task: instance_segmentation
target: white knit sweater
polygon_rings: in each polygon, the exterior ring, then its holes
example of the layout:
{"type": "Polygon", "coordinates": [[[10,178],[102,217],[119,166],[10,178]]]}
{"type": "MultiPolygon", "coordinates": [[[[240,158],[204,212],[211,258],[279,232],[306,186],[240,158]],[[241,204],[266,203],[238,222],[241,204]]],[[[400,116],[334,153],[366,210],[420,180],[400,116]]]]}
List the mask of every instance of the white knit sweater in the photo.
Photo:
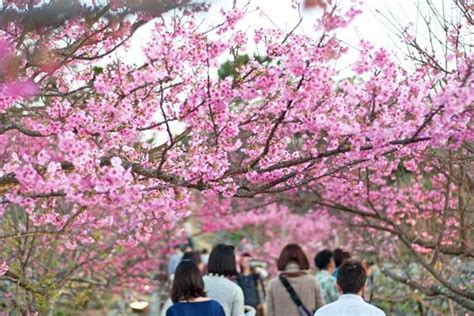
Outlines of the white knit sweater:
{"type": "Polygon", "coordinates": [[[249,313],[244,314],[244,297],[242,289],[235,283],[223,276],[209,274],[203,277],[206,292],[208,297],[215,300],[219,302],[223,308],[226,316],[238,316],[249,315],[249,313]]]}

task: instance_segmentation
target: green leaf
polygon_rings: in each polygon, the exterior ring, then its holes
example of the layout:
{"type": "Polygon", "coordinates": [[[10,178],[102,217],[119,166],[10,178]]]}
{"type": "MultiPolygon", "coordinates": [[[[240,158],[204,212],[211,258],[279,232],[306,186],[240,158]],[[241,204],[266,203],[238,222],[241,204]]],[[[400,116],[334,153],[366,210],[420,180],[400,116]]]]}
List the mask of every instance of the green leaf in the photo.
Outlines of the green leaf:
{"type": "Polygon", "coordinates": [[[103,73],[103,69],[104,71],[103,67],[98,66],[94,66],[92,69],[94,73],[95,74],[97,75],[103,73]]]}

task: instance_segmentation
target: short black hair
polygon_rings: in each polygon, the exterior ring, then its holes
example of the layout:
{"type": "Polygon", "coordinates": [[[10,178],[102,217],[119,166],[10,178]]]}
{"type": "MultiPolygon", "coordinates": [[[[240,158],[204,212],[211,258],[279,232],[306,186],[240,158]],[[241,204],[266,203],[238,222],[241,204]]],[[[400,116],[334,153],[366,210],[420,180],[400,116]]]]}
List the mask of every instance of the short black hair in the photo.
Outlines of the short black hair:
{"type": "Polygon", "coordinates": [[[340,248],[336,248],[333,253],[335,263],[336,267],[338,267],[346,260],[350,258],[351,257],[349,252],[345,251],[344,250],[340,248]]]}
{"type": "Polygon", "coordinates": [[[337,278],[337,283],[341,289],[344,294],[355,294],[359,293],[366,283],[367,276],[366,271],[360,261],[354,260],[347,260],[340,266],[338,271],[337,278]]]}
{"type": "Polygon", "coordinates": [[[234,246],[222,244],[217,244],[212,250],[210,254],[207,269],[208,273],[218,275],[229,277],[238,276],[237,268],[236,259],[234,251],[234,246]]]}
{"type": "Polygon", "coordinates": [[[206,293],[204,289],[204,283],[200,272],[196,264],[192,260],[186,259],[181,261],[177,267],[175,273],[171,293],[171,298],[174,303],[181,301],[188,301],[194,298],[201,297],[206,297],[206,293]]]}
{"type": "Polygon", "coordinates": [[[185,252],[182,257],[182,260],[189,260],[193,261],[196,265],[200,264],[202,262],[201,257],[199,253],[200,252],[192,251],[187,251],[189,252],[185,252]]]}
{"type": "Polygon", "coordinates": [[[333,254],[329,249],[325,249],[317,253],[317,254],[314,259],[315,265],[319,270],[321,270],[326,269],[331,261],[332,256],[333,258],[333,254]]]}

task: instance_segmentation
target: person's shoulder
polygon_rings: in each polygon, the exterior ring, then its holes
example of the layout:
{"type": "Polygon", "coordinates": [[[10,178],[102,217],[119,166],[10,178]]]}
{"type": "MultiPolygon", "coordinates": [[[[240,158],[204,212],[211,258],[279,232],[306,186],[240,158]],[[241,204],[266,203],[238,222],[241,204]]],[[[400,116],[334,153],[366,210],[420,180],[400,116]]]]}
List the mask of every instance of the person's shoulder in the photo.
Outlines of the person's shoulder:
{"type": "Polygon", "coordinates": [[[326,280],[328,282],[336,284],[337,282],[336,276],[335,278],[333,275],[329,275],[326,280]]]}
{"type": "Polygon", "coordinates": [[[360,306],[368,312],[370,311],[370,315],[375,316],[385,316],[385,312],[379,308],[369,303],[364,300],[364,301],[359,304],[359,306],[360,306]]]}
{"type": "Polygon", "coordinates": [[[170,306],[166,311],[166,316],[173,316],[177,315],[177,310],[178,312],[181,308],[176,304],[174,304],[170,306]]]}
{"type": "Polygon", "coordinates": [[[212,299],[208,301],[210,302],[208,303],[212,304],[213,307],[218,309],[222,309],[223,311],[223,309],[222,305],[216,300],[212,299]]]}
{"type": "Polygon", "coordinates": [[[248,277],[242,274],[239,274],[236,280],[238,283],[242,283],[245,282],[245,281],[247,278],[248,277]]]}
{"type": "Polygon", "coordinates": [[[217,300],[211,299],[208,301],[207,301],[209,305],[213,307],[214,308],[218,309],[222,309],[222,307],[220,303],[217,300]]]}
{"type": "Polygon", "coordinates": [[[302,274],[302,275],[297,277],[297,279],[303,280],[305,281],[312,282],[317,280],[316,276],[315,276],[310,273],[304,273],[306,274],[302,274]]]}
{"type": "Polygon", "coordinates": [[[209,300],[205,302],[208,302],[209,304],[216,305],[220,305],[218,301],[214,299],[209,299],[209,300]]]}
{"type": "Polygon", "coordinates": [[[317,287],[319,287],[319,283],[320,284],[317,277],[311,274],[306,274],[300,277],[300,278],[304,283],[313,285],[317,287]]]}
{"type": "Polygon", "coordinates": [[[280,280],[278,276],[273,278],[269,281],[268,280],[267,289],[272,292],[281,287],[283,287],[283,285],[280,280]]]}
{"type": "Polygon", "coordinates": [[[379,308],[369,303],[365,302],[366,303],[368,307],[371,311],[374,316],[385,316],[385,312],[379,308]]]}
{"type": "Polygon", "coordinates": [[[205,285],[207,282],[211,282],[221,290],[228,291],[230,291],[234,293],[238,292],[242,292],[241,288],[236,282],[232,281],[225,277],[221,276],[211,275],[207,275],[207,281],[206,283],[206,278],[204,281],[205,285]]]}
{"type": "Polygon", "coordinates": [[[319,316],[332,315],[334,315],[330,313],[332,309],[338,306],[337,301],[330,303],[323,306],[318,309],[314,315],[315,316],[319,316]]]}
{"type": "MultiPolygon", "coordinates": [[[[308,273],[307,275],[306,273],[301,275],[293,277],[287,277],[288,281],[291,283],[316,283],[317,281],[316,277],[308,273]]],[[[274,278],[269,281],[269,286],[277,284],[281,284],[281,282],[279,276],[274,278]]]]}
{"type": "Polygon", "coordinates": [[[313,275],[309,273],[304,273],[296,276],[288,277],[286,278],[291,282],[313,282],[317,281],[317,278],[313,275]]]}
{"type": "Polygon", "coordinates": [[[277,284],[281,284],[281,280],[280,282],[279,277],[275,277],[273,278],[269,281],[268,286],[269,288],[273,287],[277,284]]]}
{"type": "Polygon", "coordinates": [[[203,278],[202,277],[205,287],[207,287],[213,282],[209,276],[208,275],[204,275],[203,278]]]}
{"type": "Polygon", "coordinates": [[[311,286],[317,289],[320,289],[321,287],[321,282],[316,276],[309,274],[308,273],[308,277],[304,280],[309,284],[311,284],[311,286]]]}
{"type": "Polygon", "coordinates": [[[213,313],[213,315],[218,316],[225,316],[225,312],[222,306],[218,301],[211,299],[210,301],[209,299],[209,304],[212,306],[211,309],[213,313]]]}
{"type": "Polygon", "coordinates": [[[278,277],[274,277],[269,280],[269,284],[276,282],[278,279],[279,281],[279,277],[277,276],[278,277]]]}

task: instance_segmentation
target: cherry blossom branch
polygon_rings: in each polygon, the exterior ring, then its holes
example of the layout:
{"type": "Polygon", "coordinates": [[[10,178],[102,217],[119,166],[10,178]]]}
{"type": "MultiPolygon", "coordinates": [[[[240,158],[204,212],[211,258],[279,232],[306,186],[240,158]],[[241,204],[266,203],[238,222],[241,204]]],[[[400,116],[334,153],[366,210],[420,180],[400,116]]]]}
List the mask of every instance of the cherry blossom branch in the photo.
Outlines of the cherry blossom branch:
{"type": "Polygon", "coordinates": [[[115,51],[129,41],[129,40],[136,32],[140,27],[146,24],[146,22],[144,21],[137,21],[132,25],[131,30],[127,36],[120,42],[112,48],[105,52],[104,53],[93,56],[86,56],[78,55],[80,56],[73,55],[69,56],[73,59],[78,60],[86,60],[88,61],[100,59],[106,57],[115,51]]]}
{"type": "MultiPolygon", "coordinates": [[[[202,190],[210,187],[208,185],[200,184],[192,184],[171,174],[155,169],[142,166],[141,164],[124,161],[124,166],[127,168],[131,168],[134,173],[151,178],[156,178],[177,186],[182,186],[202,190]]],[[[258,173],[268,172],[284,168],[290,167],[320,159],[348,152],[352,149],[350,146],[344,146],[341,148],[320,153],[316,156],[312,156],[279,162],[269,167],[262,169],[257,169],[258,173]]],[[[0,193],[10,189],[19,183],[13,174],[9,174],[0,177],[0,193]]],[[[418,138],[416,139],[407,139],[389,142],[390,145],[405,145],[429,140],[429,138],[418,138]]],[[[224,176],[241,174],[248,171],[248,168],[243,168],[241,167],[236,169],[230,169],[224,176]]],[[[63,169],[70,170],[75,167],[69,162],[62,162],[63,169]]],[[[361,147],[361,150],[366,151],[373,149],[373,145],[366,145],[361,147]]],[[[110,157],[106,157],[102,159],[102,165],[106,165],[110,163],[110,157]]],[[[385,153],[394,152],[391,150],[385,153]]]]}
{"type": "MultiPolygon", "coordinates": [[[[446,182],[445,194],[444,199],[444,204],[442,213],[442,217],[440,226],[440,230],[438,235],[435,247],[433,256],[431,261],[430,264],[433,265],[437,262],[439,253],[439,249],[441,245],[445,232],[447,217],[449,209],[449,203],[451,192],[451,180],[448,178],[446,182]]],[[[451,150],[449,150],[449,170],[452,174],[451,150]]]]}
{"type": "MultiPolygon", "coordinates": [[[[304,163],[310,162],[316,160],[349,152],[353,150],[353,147],[350,145],[345,145],[343,146],[338,146],[338,148],[331,150],[324,151],[319,153],[315,156],[311,155],[310,156],[293,159],[279,162],[275,164],[265,168],[257,168],[256,171],[260,173],[269,172],[298,165],[304,163]]],[[[386,147],[392,145],[407,145],[432,140],[428,137],[416,138],[410,137],[412,138],[393,141],[388,142],[388,143],[382,147],[386,147]]],[[[360,147],[360,151],[369,151],[374,149],[373,145],[368,144],[360,147]]],[[[384,152],[382,155],[386,155],[394,152],[395,149],[384,152]]]]}
{"type": "MultiPolygon", "coordinates": [[[[286,181],[294,177],[298,174],[301,174],[305,172],[293,172],[288,174],[265,185],[250,189],[251,191],[255,192],[254,195],[259,193],[263,193],[270,194],[283,192],[310,184],[310,183],[321,179],[338,173],[350,167],[352,167],[362,163],[368,161],[368,159],[359,159],[348,163],[333,169],[321,175],[312,177],[305,178],[293,185],[289,185],[278,188],[270,189],[278,184],[286,181]]],[[[250,193],[246,193],[245,197],[251,197],[250,193]]],[[[310,167],[306,168],[309,169],[310,167]]]]}
{"type": "Polygon", "coordinates": [[[430,123],[434,116],[440,112],[444,107],[444,103],[443,105],[441,105],[433,111],[427,115],[421,126],[418,128],[412,137],[412,139],[414,139],[418,137],[418,136],[425,127],[430,123]]]}
{"type": "Polygon", "coordinates": [[[433,286],[427,286],[420,283],[410,278],[404,277],[397,274],[393,272],[388,269],[381,269],[381,272],[396,281],[405,284],[414,289],[418,290],[426,295],[430,296],[434,296],[441,295],[451,299],[456,302],[470,310],[474,310],[474,304],[472,299],[464,298],[447,291],[445,291],[441,288],[437,286],[431,285],[433,286]]]}
{"type": "Polygon", "coordinates": [[[455,5],[460,9],[465,18],[469,23],[469,24],[474,25],[474,18],[472,12],[472,7],[470,7],[468,2],[464,0],[454,0],[455,5]]]}
{"type": "MultiPolygon", "coordinates": [[[[379,213],[371,213],[357,209],[358,208],[342,205],[332,201],[316,199],[318,200],[313,199],[307,203],[313,203],[330,209],[337,210],[356,215],[364,218],[373,219],[389,225],[390,227],[369,223],[371,224],[359,224],[363,227],[369,227],[382,230],[390,233],[400,238],[403,236],[410,244],[414,243],[423,247],[430,249],[435,249],[437,244],[436,242],[422,239],[416,236],[412,236],[394,228],[399,226],[392,221],[388,221],[387,217],[382,215],[379,213]]],[[[474,257],[474,249],[461,246],[456,248],[451,246],[439,245],[439,252],[449,255],[474,257]]]]}
{"type": "Polygon", "coordinates": [[[387,221],[398,233],[399,238],[402,242],[408,249],[416,260],[436,279],[444,286],[452,292],[463,297],[469,298],[470,300],[474,300],[474,292],[467,289],[461,289],[456,287],[442,276],[441,274],[437,272],[433,265],[429,263],[413,248],[412,243],[406,236],[407,236],[403,230],[400,226],[395,224],[391,219],[387,219],[387,221]]]}
{"type": "Polygon", "coordinates": [[[70,216],[60,229],[55,231],[43,230],[32,231],[18,232],[11,234],[4,235],[0,235],[0,240],[13,239],[38,236],[45,235],[62,235],[66,233],[68,229],[72,226],[77,217],[81,215],[87,208],[81,208],[80,210],[70,216]]]}

